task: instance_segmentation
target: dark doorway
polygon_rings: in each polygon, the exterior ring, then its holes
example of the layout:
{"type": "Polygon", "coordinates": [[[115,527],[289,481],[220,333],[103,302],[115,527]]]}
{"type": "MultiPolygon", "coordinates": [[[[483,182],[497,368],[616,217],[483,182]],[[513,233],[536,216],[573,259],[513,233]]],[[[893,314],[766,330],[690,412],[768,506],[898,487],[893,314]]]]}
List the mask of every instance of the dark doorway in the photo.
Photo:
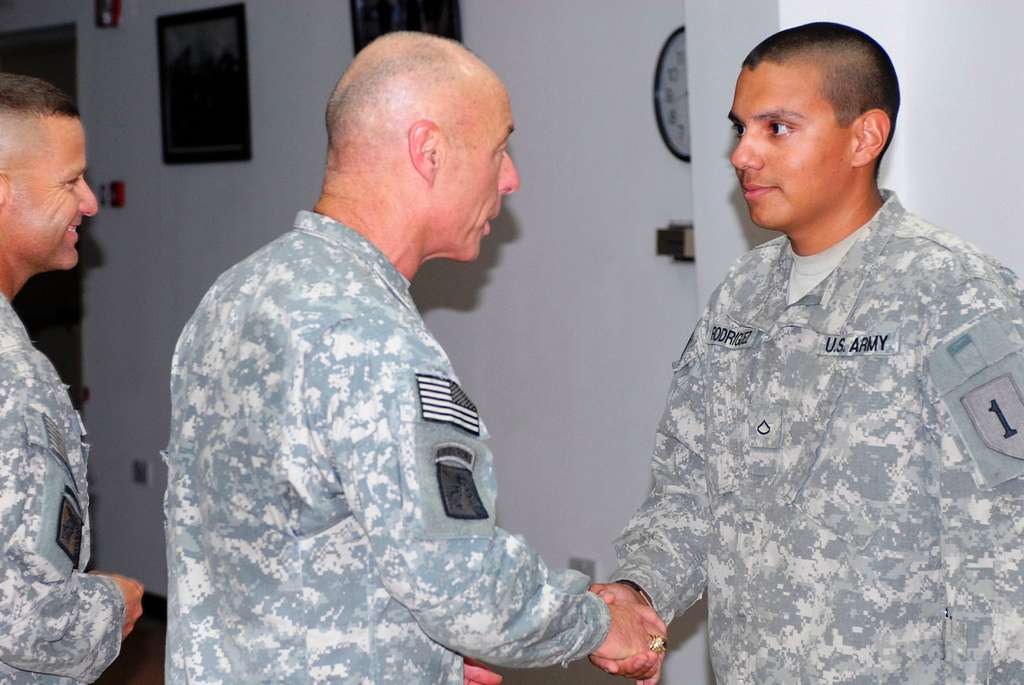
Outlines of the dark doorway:
{"type": "MultiPolygon", "coordinates": [[[[49,357],[64,382],[69,385],[69,393],[76,408],[80,408],[83,400],[81,337],[82,303],[81,270],[80,266],[70,271],[40,274],[30,279],[14,299],[13,306],[25,325],[34,344],[49,357]]],[[[76,35],[74,23],[35,30],[0,34],[0,71],[30,75],[50,81],[77,101],[76,35]]]]}

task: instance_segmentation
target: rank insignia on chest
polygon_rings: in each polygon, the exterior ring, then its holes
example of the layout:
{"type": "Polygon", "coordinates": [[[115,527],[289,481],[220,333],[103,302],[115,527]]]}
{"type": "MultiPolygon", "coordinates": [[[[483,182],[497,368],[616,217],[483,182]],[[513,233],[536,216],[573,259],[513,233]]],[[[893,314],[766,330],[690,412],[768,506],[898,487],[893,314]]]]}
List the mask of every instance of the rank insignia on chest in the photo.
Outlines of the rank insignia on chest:
{"type": "Polygon", "coordinates": [[[480,418],[476,407],[455,381],[427,374],[416,374],[418,392],[422,418],[427,421],[450,424],[474,436],[480,436],[480,418]]]}

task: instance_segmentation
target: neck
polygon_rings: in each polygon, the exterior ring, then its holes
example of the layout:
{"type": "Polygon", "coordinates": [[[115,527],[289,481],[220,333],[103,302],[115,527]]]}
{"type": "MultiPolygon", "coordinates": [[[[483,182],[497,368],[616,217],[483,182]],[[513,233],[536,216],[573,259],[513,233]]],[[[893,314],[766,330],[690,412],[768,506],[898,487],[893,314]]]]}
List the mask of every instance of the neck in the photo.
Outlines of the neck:
{"type": "Polygon", "coordinates": [[[884,202],[876,186],[872,185],[870,191],[856,195],[855,201],[846,204],[831,212],[827,219],[810,226],[786,232],[794,252],[802,257],[819,253],[840,242],[866,224],[877,212],[884,202]]]}
{"type": "Polygon", "coordinates": [[[2,239],[0,242],[0,293],[11,303],[15,297],[28,279],[28,276],[23,276],[4,259],[5,250],[2,239]]]}
{"type": "Polygon", "coordinates": [[[342,191],[336,186],[329,187],[326,183],[314,209],[317,213],[327,216],[353,229],[376,247],[406,279],[412,280],[422,262],[422,251],[418,234],[399,207],[394,206],[386,192],[381,192],[379,187],[375,190],[354,188],[342,191]]]}

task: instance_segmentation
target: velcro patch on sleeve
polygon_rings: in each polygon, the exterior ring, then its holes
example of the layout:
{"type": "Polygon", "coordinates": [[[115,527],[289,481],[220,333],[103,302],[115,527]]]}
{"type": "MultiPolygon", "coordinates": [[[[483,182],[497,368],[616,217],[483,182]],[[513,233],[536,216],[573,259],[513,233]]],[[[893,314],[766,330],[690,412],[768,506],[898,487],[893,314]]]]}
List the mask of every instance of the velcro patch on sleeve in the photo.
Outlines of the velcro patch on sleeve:
{"type": "Polygon", "coordinates": [[[928,357],[929,374],[974,465],[974,476],[978,486],[985,489],[992,488],[1012,479],[1024,477],[1024,354],[1024,350],[1006,333],[1013,328],[996,316],[990,316],[975,323],[967,330],[937,347],[928,357]]]}
{"type": "Polygon", "coordinates": [[[483,503],[473,478],[472,468],[475,460],[473,452],[464,446],[453,444],[438,445],[435,451],[435,462],[440,495],[446,515],[451,518],[467,520],[487,519],[489,515],[483,503]]]}
{"type": "Polygon", "coordinates": [[[455,381],[427,374],[416,374],[422,418],[427,421],[450,424],[474,436],[480,436],[480,418],[477,408],[455,381]]]}
{"type": "Polygon", "coordinates": [[[81,551],[83,535],[83,519],[75,503],[73,493],[66,487],[64,495],[60,498],[56,531],[56,541],[61,550],[67,555],[74,567],[78,567],[81,551]]]}
{"type": "Polygon", "coordinates": [[[991,380],[965,393],[960,400],[970,418],[975,430],[986,446],[995,451],[1019,459],[1024,459],[1024,433],[1019,432],[1024,428],[1024,397],[1011,374],[1005,374],[991,380]]]}

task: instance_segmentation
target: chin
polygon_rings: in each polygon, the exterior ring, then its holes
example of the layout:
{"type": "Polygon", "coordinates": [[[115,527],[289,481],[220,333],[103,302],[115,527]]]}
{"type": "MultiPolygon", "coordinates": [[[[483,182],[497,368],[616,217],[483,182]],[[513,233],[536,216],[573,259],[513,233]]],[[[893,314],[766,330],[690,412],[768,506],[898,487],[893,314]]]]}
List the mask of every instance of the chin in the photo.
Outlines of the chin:
{"type": "Polygon", "coordinates": [[[768,213],[758,212],[753,207],[748,207],[749,212],[749,216],[752,222],[759,227],[766,230],[784,232],[785,222],[777,218],[772,216],[768,213]]]}

